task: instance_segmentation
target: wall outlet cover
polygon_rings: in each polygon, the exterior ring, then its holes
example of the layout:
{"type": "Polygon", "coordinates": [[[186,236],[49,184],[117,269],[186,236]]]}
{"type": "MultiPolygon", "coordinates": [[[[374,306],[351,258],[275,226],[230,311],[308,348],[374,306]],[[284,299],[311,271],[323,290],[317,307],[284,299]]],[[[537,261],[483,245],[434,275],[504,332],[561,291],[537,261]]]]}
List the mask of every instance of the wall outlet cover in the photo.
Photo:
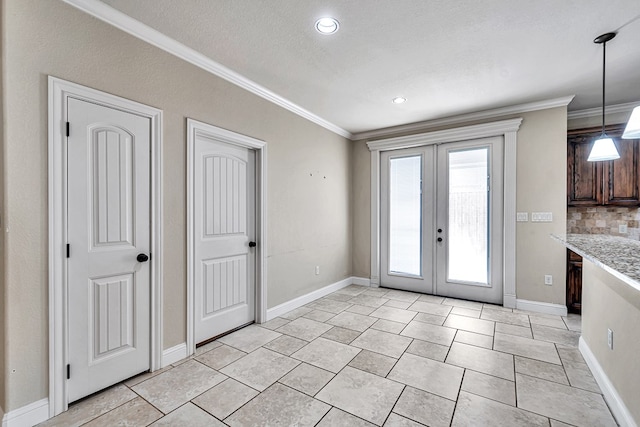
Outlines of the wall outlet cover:
{"type": "Polygon", "coordinates": [[[528,212],[517,212],[517,216],[516,221],[519,222],[528,222],[528,212]]]}

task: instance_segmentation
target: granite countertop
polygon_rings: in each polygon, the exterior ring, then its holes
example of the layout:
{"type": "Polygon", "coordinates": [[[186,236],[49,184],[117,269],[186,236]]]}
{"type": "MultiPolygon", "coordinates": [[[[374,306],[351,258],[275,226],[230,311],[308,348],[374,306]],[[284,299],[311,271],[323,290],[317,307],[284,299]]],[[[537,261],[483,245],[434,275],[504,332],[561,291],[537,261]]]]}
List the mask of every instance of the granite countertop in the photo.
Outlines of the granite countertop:
{"type": "Polygon", "coordinates": [[[561,242],[568,248],[597,265],[637,290],[640,291],[640,241],[633,240],[621,237],[605,235],[573,234],[560,235],[552,235],[553,238],[561,242]]]}

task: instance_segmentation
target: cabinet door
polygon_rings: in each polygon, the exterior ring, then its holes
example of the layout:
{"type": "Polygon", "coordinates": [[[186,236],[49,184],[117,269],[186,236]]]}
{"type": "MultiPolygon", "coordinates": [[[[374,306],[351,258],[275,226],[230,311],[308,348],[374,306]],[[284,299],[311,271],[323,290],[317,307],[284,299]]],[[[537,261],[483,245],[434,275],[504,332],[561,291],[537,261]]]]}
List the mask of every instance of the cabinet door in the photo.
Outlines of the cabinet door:
{"type": "Polygon", "coordinates": [[[567,275],[566,304],[569,313],[581,314],[582,277],[582,257],[567,249],[567,275]]]}
{"type": "Polygon", "coordinates": [[[589,135],[576,135],[568,137],[568,162],[567,166],[568,178],[567,185],[569,206],[594,206],[602,203],[602,167],[601,162],[588,162],[587,159],[589,155],[592,144],[593,136],[589,135]]]}
{"type": "Polygon", "coordinates": [[[640,140],[626,140],[615,138],[616,145],[620,154],[620,158],[614,161],[605,162],[604,167],[605,184],[603,190],[603,204],[622,206],[635,206],[640,205],[640,169],[639,165],[640,145],[640,140]]]}

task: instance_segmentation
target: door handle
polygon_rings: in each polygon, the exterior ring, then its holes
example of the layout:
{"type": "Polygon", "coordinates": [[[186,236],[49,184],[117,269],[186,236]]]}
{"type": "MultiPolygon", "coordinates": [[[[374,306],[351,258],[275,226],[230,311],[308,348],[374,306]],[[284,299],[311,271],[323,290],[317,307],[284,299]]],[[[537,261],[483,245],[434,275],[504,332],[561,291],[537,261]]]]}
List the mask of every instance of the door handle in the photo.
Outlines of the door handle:
{"type": "Polygon", "coordinates": [[[248,246],[252,248],[257,246],[256,242],[250,241],[248,245],[248,246]]]}
{"type": "Polygon", "coordinates": [[[141,262],[146,262],[149,260],[149,256],[147,254],[141,253],[137,255],[136,259],[137,261],[143,263],[141,262]]]}
{"type": "Polygon", "coordinates": [[[438,242],[442,242],[444,240],[440,237],[438,237],[437,240],[438,242]]]}

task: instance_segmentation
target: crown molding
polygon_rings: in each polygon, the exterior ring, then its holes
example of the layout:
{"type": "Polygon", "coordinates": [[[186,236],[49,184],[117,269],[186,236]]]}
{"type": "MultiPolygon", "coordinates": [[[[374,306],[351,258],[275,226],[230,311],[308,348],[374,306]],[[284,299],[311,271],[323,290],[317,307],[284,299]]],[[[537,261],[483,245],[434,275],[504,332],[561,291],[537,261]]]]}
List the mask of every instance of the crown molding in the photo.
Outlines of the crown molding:
{"type": "Polygon", "coordinates": [[[349,139],[353,139],[353,135],[348,131],[318,116],[298,105],[282,97],[266,88],[196,51],[98,0],[62,0],[66,3],[123,31],[192,64],[281,107],[323,127],[328,130],[349,139]]]}
{"type": "Polygon", "coordinates": [[[489,120],[508,115],[517,114],[558,107],[567,106],[573,99],[575,95],[546,100],[527,103],[470,113],[398,126],[369,131],[361,132],[354,134],[352,139],[357,140],[374,139],[406,133],[424,132],[437,127],[452,125],[456,125],[478,120],[489,120]]]}
{"type": "MultiPolygon", "coordinates": [[[[602,107],[592,108],[568,112],[567,118],[569,120],[601,116],[602,112],[602,107]]],[[[640,106],[640,100],[635,102],[612,105],[606,107],[606,114],[631,113],[634,107],[640,106]]]]}

